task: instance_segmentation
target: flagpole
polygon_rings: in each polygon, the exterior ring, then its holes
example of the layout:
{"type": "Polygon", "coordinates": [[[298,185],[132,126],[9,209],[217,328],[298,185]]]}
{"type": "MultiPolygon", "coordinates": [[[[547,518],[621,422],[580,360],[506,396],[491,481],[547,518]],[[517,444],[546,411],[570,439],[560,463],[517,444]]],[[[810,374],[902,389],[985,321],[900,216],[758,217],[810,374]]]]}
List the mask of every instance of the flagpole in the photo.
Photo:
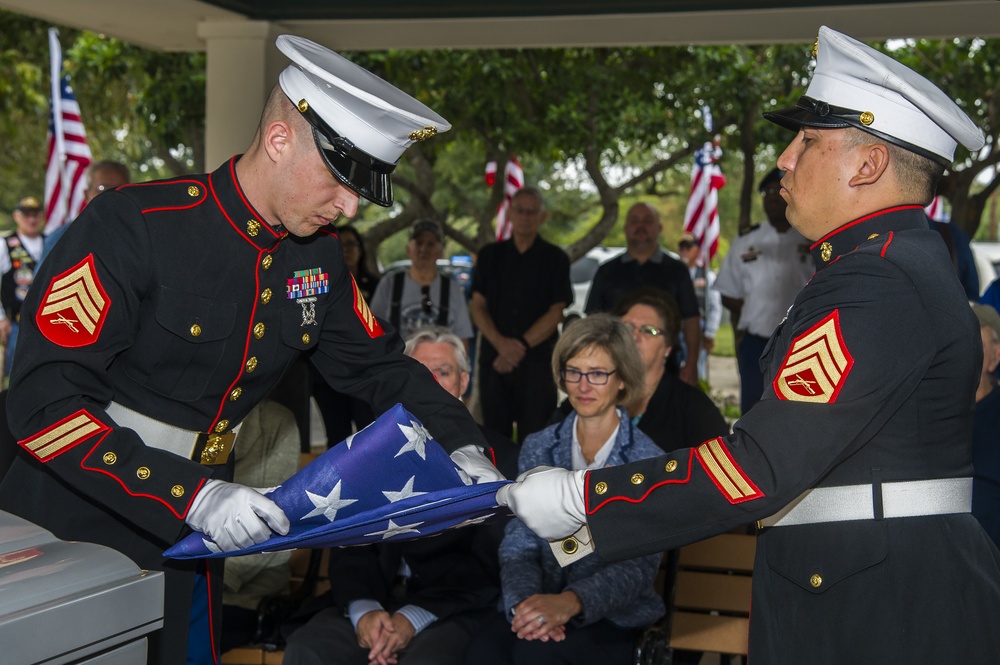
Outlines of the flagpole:
{"type": "MultiPolygon", "coordinates": [[[[57,100],[61,99],[61,76],[62,64],[61,45],[59,41],[57,28],[51,27],[48,31],[50,50],[50,80],[51,90],[50,107],[52,116],[58,169],[59,168],[60,196],[66,196],[70,185],[67,181],[66,164],[66,150],[63,129],[63,121],[61,109],[57,107],[57,100]]],[[[69,204],[69,197],[67,197],[67,208],[69,204]]]]}

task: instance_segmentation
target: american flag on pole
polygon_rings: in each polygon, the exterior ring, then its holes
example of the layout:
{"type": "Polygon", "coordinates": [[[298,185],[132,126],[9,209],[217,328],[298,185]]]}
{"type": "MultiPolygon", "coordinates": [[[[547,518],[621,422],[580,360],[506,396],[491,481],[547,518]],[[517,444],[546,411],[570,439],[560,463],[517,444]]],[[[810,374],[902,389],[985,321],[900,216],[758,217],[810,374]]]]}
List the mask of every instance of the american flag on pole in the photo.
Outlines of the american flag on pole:
{"type": "Polygon", "coordinates": [[[471,484],[444,450],[414,416],[398,404],[366,428],[330,449],[268,494],[285,512],[292,524],[286,536],[274,535],[267,541],[238,551],[222,552],[205,534],[192,533],[165,552],[166,556],[179,559],[212,558],[299,548],[321,548],[375,543],[390,540],[407,540],[507,516],[510,512],[496,503],[496,491],[510,481],[471,484]]]}
{"type": "Polygon", "coordinates": [[[50,125],[47,138],[48,154],[45,188],[46,233],[73,221],[83,208],[86,185],[84,174],[91,161],[92,155],[87,142],[78,104],[70,86],[68,76],[62,75],[62,57],[57,28],[49,28],[51,87],[50,125]]]}
{"type": "Polygon", "coordinates": [[[684,217],[684,231],[691,234],[699,244],[706,263],[710,263],[717,253],[720,230],[718,211],[718,190],[725,185],[725,178],[718,163],[722,153],[717,141],[705,143],[696,153],[689,197],[684,217]]]}
{"type": "MultiPolygon", "coordinates": [[[[524,175],[522,166],[516,157],[512,157],[507,162],[504,173],[504,199],[498,207],[497,214],[497,240],[503,240],[509,238],[511,234],[511,227],[507,216],[507,212],[514,193],[524,186],[524,175]]],[[[486,167],[485,180],[488,186],[494,186],[497,169],[497,162],[489,162],[486,167]]]]}

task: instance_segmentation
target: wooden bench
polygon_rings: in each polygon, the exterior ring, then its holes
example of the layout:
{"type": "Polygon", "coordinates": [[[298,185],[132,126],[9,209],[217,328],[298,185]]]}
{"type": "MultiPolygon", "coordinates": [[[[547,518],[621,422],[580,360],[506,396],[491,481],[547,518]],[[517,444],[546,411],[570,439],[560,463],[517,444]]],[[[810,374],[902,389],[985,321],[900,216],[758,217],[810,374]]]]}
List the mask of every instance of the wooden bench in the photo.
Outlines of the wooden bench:
{"type": "Polygon", "coordinates": [[[665,654],[658,662],[670,662],[675,649],[744,656],[747,652],[752,569],[755,551],[755,535],[728,533],[681,548],[678,554],[668,554],[662,581],[669,613],[662,622],[647,631],[638,647],[648,655],[655,650],[665,654]]]}

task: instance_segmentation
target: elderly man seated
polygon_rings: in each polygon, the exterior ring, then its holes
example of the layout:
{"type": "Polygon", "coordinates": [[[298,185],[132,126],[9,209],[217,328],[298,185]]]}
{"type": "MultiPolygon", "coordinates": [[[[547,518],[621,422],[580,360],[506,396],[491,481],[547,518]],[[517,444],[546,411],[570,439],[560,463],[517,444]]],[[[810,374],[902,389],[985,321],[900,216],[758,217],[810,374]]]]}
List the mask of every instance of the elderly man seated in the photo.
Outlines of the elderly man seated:
{"type": "MultiPolygon", "coordinates": [[[[284,657],[284,665],[390,665],[443,665],[460,662],[466,647],[485,619],[493,615],[499,599],[499,572],[496,552],[503,534],[503,523],[451,530],[433,538],[334,550],[330,562],[331,599],[333,606],[323,610],[289,638],[284,657]]],[[[469,382],[469,363],[462,340],[443,327],[419,329],[406,343],[405,353],[424,364],[448,392],[460,398],[469,382]]],[[[516,475],[516,448],[500,435],[484,432],[500,471],[511,477],[516,475]]]]}

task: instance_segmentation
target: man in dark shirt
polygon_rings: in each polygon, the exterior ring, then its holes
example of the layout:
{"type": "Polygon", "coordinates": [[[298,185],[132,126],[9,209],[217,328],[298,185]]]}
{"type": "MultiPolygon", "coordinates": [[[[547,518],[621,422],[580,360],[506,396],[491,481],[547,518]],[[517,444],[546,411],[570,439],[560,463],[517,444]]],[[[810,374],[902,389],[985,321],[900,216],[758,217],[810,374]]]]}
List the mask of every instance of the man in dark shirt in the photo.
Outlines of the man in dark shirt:
{"type": "Polygon", "coordinates": [[[689,384],[697,385],[697,360],[701,343],[700,312],[692,281],[687,266],[667,254],[659,247],[662,228],[659,212],[649,203],[636,203],[628,210],[625,223],[627,249],[625,253],[600,266],[593,280],[585,309],[587,313],[612,311],[625,295],[638,288],[648,286],[659,288],[674,297],[681,310],[683,336],[688,360],[681,368],[680,378],[689,384]]]}
{"type": "Polygon", "coordinates": [[[512,237],[505,241],[489,244],[480,252],[473,282],[470,315],[483,337],[479,359],[480,373],[480,396],[485,426],[509,438],[513,438],[513,424],[517,423],[517,441],[523,441],[527,435],[543,428],[556,405],[557,391],[551,375],[550,361],[563,311],[573,300],[568,257],[562,250],[539,237],[538,232],[546,217],[541,193],[532,186],[516,191],[512,199],[509,213],[512,226],[512,237]]]}

